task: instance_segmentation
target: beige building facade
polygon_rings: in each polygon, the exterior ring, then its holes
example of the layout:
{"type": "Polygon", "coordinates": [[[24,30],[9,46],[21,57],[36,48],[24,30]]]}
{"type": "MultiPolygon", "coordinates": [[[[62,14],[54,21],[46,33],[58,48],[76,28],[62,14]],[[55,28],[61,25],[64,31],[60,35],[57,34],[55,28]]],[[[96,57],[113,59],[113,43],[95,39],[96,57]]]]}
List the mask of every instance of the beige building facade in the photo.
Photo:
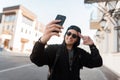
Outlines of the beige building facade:
{"type": "Polygon", "coordinates": [[[0,44],[1,42],[2,46],[3,44],[5,49],[8,49],[12,51],[21,52],[30,52],[36,40],[40,39],[39,38],[42,34],[44,27],[44,25],[37,20],[37,16],[32,12],[23,6],[21,5],[17,5],[15,6],[14,6],[3,8],[2,17],[1,17],[0,34],[0,41],[1,39],[0,44]]]}

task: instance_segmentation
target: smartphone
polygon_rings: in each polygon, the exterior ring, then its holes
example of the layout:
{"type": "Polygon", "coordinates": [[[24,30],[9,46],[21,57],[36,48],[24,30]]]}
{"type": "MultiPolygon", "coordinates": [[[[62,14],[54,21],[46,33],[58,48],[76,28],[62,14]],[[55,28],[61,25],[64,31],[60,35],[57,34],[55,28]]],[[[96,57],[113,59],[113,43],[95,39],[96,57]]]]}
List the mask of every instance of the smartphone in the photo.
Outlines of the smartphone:
{"type": "Polygon", "coordinates": [[[66,17],[66,16],[58,14],[55,19],[56,20],[61,20],[61,22],[55,23],[60,25],[62,26],[64,24],[66,17]]]}

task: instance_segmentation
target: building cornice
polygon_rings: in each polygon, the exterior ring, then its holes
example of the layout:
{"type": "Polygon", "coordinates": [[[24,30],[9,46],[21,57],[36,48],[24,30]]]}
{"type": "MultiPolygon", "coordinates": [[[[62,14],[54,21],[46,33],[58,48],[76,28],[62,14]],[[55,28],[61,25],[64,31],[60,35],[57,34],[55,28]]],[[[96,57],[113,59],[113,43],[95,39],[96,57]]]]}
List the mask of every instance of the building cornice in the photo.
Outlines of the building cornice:
{"type": "Polygon", "coordinates": [[[28,18],[32,20],[35,20],[37,17],[34,13],[29,10],[22,5],[16,5],[18,6],[14,6],[3,8],[3,14],[13,14],[11,13],[16,14],[17,11],[20,10],[21,10],[23,15],[28,18]]]}
{"type": "Polygon", "coordinates": [[[84,3],[88,3],[88,4],[101,2],[105,2],[116,1],[120,1],[120,0],[84,0],[84,3]]]}

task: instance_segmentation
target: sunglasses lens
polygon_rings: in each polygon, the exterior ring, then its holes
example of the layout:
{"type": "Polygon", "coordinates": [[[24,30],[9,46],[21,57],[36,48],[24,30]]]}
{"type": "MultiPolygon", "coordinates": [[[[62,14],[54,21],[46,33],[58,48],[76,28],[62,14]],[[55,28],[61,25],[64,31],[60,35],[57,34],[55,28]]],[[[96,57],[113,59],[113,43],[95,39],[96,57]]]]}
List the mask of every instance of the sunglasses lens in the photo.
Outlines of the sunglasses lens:
{"type": "Polygon", "coordinates": [[[77,38],[77,35],[75,34],[70,33],[72,32],[67,32],[67,36],[73,35],[72,36],[72,38],[77,38]]]}
{"type": "Polygon", "coordinates": [[[71,34],[71,32],[67,32],[67,36],[70,36],[71,34]]]}
{"type": "Polygon", "coordinates": [[[77,38],[77,35],[73,34],[72,36],[73,38],[77,38]]]}

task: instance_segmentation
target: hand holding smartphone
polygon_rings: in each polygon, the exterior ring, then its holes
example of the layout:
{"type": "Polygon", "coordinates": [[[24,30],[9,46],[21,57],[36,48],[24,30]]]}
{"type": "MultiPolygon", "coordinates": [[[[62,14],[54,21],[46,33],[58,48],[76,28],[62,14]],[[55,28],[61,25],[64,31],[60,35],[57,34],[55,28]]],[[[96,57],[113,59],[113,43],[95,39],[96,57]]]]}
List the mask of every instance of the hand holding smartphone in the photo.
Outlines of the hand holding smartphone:
{"type": "MultiPolygon", "coordinates": [[[[61,26],[63,26],[64,22],[65,22],[66,16],[58,14],[55,19],[56,20],[60,20],[62,21],[55,23],[61,26]]],[[[58,34],[58,31],[54,31],[52,32],[57,32],[58,34]]]]}
{"type": "Polygon", "coordinates": [[[66,16],[58,14],[55,19],[56,20],[62,20],[59,22],[55,24],[58,24],[62,26],[64,24],[66,17],[66,16]]]}

